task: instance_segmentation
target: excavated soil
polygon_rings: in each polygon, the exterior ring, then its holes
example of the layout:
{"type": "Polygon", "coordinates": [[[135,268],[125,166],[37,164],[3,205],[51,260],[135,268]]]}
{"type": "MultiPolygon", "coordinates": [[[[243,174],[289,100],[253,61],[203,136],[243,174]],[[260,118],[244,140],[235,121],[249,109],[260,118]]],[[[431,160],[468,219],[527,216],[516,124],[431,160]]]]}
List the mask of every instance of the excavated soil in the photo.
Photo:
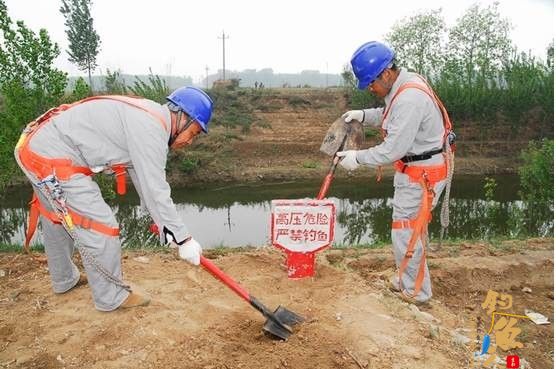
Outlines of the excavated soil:
{"type": "MultiPolygon", "coordinates": [[[[270,248],[224,252],[206,252],[207,256],[249,290],[251,294],[273,309],[280,304],[304,316],[306,320],[287,341],[277,341],[262,333],[263,317],[205,271],[181,261],[172,253],[154,252],[124,252],[123,267],[126,278],[153,297],[150,306],[106,313],[95,311],[88,285],[77,287],[65,294],[53,295],[46,265],[26,255],[10,253],[0,254],[0,368],[184,368],[221,369],[244,368],[289,368],[302,369],[325,368],[410,368],[443,369],[472,367],[469,360],[477,345],[473,341],[483,327],[476,328],[477,317],[485,314],[480,306],[489,289],[510,294],[513,298],[512,313],[522,314],[525,307],[553,318],[553,239],[536,239],[502,244],[450,244],[431,254],[429,262],[435,295],[430,306],[418,309],[400,300],[386,288],[384,280],[393,270],[391,250],[345,249],[328,250],[319,254],[316,276],[300,280],[288,280],[283,265],[282,253],[270,248]],[[462,335],[473,340],[462,344],[462,335]]],[[[517,337],[526,347],[509,353],[498,350],[499,356],[515,353],[532,368],[551,368],[553,364],[553,325],[535,325],[530,322],[520,322],[521,334],[517,337]]]]}

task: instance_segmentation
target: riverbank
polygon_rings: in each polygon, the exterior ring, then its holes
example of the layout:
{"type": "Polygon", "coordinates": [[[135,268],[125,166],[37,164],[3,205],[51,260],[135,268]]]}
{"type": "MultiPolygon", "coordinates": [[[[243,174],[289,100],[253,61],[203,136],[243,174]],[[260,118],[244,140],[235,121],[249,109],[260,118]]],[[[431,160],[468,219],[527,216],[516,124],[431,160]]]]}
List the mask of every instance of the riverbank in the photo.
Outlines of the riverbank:
{"type": "MultiPolygon", "coordinates": [[[[47,266],[22,254],[0,253],[0,366],[14,368],[120,368],[124,367],[165,368],[297,368],[372,368],[453,369],[471,366],[469,361],[480,344],[474,340],[484,334],[491,321],[481,305],[489,290],[513,296],[513,307],[505,312],[521,314],[527,307],[552,319],[553,313],[553,238],[494,243],[452,243],[439,251],[431,252],[429,259],[434,296],[430,306],[419,308],[401,301],[386,287],[385,278],[394,271],[390,248],[376,250],[356,248],[326,250],[318,254],[315,277],[301,280],[288,280],[283,266],[283,255],[273,248],[207,251],[205,255],[272,309],[281,304],[307,318],[286,342],[272,340],[261,332],[263,317],[203,270],[181,261],[173,253],[144,251],[124,251],[123,268],[126,278],[151,295],[152,301],[148,307],[109,313],[98,312],[93,308],[89,286],[81,286],[61,295],[51,293],[47,266]]],[[[510,354],[519,355],[526,368],[543,368],[553,366],[553,325],[538,325],[520,320],[515,325],[521,332],[514,338],[525,347],[504,352],[499,346],[495,352],[503,361],[510,354]]]]}
{"type": "MultiPolygon", "coordinates": [[[[239,115],[225,115],[219,117],[219,125],[213,124],[208,135],[199,136],[190,147],[170,155],[167,167],[167,176],[171,185],[176,186],[200,183],[259,182],[293,181],[303,179],[324,178],[332,160],[319,151],[322,140],[330,124],[349,108],[344,89],[269,89],[255,94],[247,90],[238,92],[232,110],[237,109],[238,104],[247,110],[239,115]]],[[[542,138],[543,132],[535,122],[536,116],[532,113],[529,125],[519,128],[500,123],[493,125],[475,122],[454,122],[454,128],[457,134],[456,175],[463,174],[487,175],[517,173],[520,163],[519,152],[525,148],[530,140],[542,138]]],[[[337,172],[337,177],[374,177],[374,169],[361,169],[350,174],[340,168],[337,172]]],[[[380,143],[380,132],[367,128],[364,149],[380,143]]],[[[11,178],[11,187],[27,182],[19,171],[11,178]]],[[[394,171],[389,167],[385,167],[385,176],[391,175],[394,171]]]]}
{"type": "MultiPolygon", "coordinates": [[[[340,89],[320,90],[277,89],[267,92],[258,98],[256,104],[247,99],[244,104],[252,104],[250,111],[253,121],[249,128],[215,126],[211,128],[210,134],[200,137],[184,151],[172,154],[169,162],[168,178],[175,186],[203,182],[249,182],[282,181],[323,178],[329,169],[331,158],[318,151],[329,125],[349,108],[344,91],[340,89]]],[[[497,174],[516,174],[520,164],[520,151],[525,148],[530,140],[538,139],[541,131],[532,119],[531,125],[517,129],[507,124],[488,125],[475,122],[454,122],[454,128],[457,134],[456,174],[492,175],[497,174]]],[[[339,177],[374,177],[374,169],[364,168],[351,173],[339,168],[335,174],[339,177]]],[[[367,128],[365,141],[362,148],[368,148],[380,143],[381,135],[378,130],[367,128]]],[[[386,176],[393,174],[393,169],[389,166],[384,168],[386,176]]]]}

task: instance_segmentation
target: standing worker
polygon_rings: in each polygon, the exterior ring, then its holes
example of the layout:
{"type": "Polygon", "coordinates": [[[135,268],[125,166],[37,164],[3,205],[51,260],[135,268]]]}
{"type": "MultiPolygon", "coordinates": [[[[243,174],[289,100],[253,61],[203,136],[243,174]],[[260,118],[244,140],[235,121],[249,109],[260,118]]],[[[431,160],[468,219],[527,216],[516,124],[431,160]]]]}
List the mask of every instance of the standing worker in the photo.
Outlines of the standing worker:
{"type": "Polygon", "coordinates": [[[168,150],[188,146],[201,131],[207,133],[213,107],[212,99],[202,90],[192,87],[181,87],[168,96],[166,104],[162,105],[147,99],[127,96],[96,96],[49,110],[26,127],[15,149],[16,160],[33,185],[34,194],[31,206],[29,226],[25,246],[27,251],[40,214],[45,250],[54,293],[65,293],[80,283],[88,282],[91,288],[95,307],[103,311],[147,305],[151,298],[134,290],[122,282],[121,255],[118,224],[111,209],[103,199],[99,187],[90,176],[101,171],[115,174],[118,195],[125,193],[125,176],[129,174],[142,202],[159,228],[162,243],[179,248],[180,257],[195,265],[199,264],[202,250],[198,242],[194,240],[177,213],[165,172],[168,150]],[[79,249],[87,275],[81,276],[72,259],[74,247],[79,249]]]}
{"type": "MultiPolygon", "coordinates": [[[[389,279],[390,287],[396,291],[403,300],[414,303],[426,303],[432,296],[431,282],[426,259],[426,245],[428,241],[428,224],[432,217],[431,213],[453,172],[453,155],[450,145],[455,137],[452,132],[451,122],[442,103],[422,76],[397,67],[393,50],[385,44],[374,41],[364,44],[356,50],[351,59],[351,63],[360,90],[366,90],[385,101],[385,108],[379,108],[348,111],[342,116],[346,123],[356,119],[364,124],[382,128],[384,139],[382,143],[365,150],[352,150],[339,152],[340,163],[346,170],[355,170],[361,165],[379,168],[379,174],[383,165],[393,164],[396,171],[394,178],[393,218],[391,235],[396,264],[398,272],[389,279]]],[[[442,225],[447,227],[447,220],[442,225]]]]}

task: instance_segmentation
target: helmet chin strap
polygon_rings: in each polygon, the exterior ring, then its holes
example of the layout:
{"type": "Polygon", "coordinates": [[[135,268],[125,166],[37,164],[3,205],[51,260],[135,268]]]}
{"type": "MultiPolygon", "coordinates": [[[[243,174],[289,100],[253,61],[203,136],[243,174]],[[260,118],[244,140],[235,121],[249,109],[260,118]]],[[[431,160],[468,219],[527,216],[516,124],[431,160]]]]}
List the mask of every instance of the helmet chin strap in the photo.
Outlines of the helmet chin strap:
{"type": "Polygon", "coordinates": [[[175,113],[177,114],[176,119],[174,124],[172,124],[172,130],[173,134],[171,134],[169,140],[168,145],[171,146],[179,135],[185,131],[195,120],[187,116],[187,119],[184,125],[180,128],[179,126],[181,122],[184,112],[181,110],[175,113]]]}

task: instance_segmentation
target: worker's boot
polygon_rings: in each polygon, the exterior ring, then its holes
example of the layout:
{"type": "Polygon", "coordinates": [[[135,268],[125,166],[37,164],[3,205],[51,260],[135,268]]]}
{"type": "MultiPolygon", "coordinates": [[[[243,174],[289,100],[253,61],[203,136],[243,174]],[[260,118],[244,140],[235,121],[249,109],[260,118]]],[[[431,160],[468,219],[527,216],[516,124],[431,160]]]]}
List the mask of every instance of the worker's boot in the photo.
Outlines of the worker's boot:
{"type": "Polygon", "coordinates": [[[392,275],[386,278],[385,283],[386,286],[390,291],[395,292],[400,292],[400,289],[399,282],[397,282],[397,280],[396,276],[392,274],[392,275]]]}
{"type": "Polygon", "coordinates": [[[147,296],[136,292],[131,292],[129,295],[119,307],[124,309],[129,308],[148,305],[150,302],[150,297],[147,296]]]}
{"type": "Polygon", "coordinates": [[[84,285],[88,283],[88,279],[86,275],[82,273],[80,273],[80,276],[78,280],[75,285],[66,291],[60,293],[66,293],[73,290],[78,287],[84,285]]]}
{"type": "Polygon", "coordinates": [[[88,283],[88,278],[86,274],[81,273],[78,281],[74,287],[78,287],[82,285],[84,285],[88,283]]]}
{"type": "Polygon", "coordinates": [[[430,300],[425,301],[421,301],[416,299],[413,297],[407,295],[406,293],[402,292],[395,293],[401,300],[410,304],[412,304],[419,307],[424,307],[428,308],[431,307],[430,302],[430,300]]]}

